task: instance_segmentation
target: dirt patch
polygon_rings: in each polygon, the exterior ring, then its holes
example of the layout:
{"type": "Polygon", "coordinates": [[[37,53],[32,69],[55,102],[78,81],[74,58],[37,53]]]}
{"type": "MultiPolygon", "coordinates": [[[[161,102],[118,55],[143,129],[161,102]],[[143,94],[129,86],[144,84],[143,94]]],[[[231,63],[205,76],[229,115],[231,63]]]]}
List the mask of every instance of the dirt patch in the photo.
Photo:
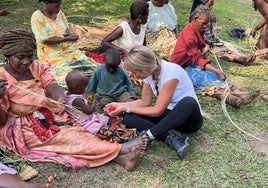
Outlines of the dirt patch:
{"type": "Polygon", "coordinates": [[[263,137],[264,138],[260,138],[264,141],[256,140],[254,143],[254,145],[253,150],[257,152],[261,153],[261,155],[262,155],[264,159],[268,161],[268,139],[263,137]]]}

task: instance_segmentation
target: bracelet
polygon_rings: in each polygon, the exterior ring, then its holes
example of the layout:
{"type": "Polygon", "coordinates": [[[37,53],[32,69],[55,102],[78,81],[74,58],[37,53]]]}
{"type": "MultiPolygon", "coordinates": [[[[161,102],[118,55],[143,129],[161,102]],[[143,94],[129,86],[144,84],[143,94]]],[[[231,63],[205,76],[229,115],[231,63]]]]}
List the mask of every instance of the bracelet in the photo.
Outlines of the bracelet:
{"type": "Polygon", "coordinates": [[[126,113],[130,113],[131,111],[131,107],[129,105],[126,110],[126,113]]]}

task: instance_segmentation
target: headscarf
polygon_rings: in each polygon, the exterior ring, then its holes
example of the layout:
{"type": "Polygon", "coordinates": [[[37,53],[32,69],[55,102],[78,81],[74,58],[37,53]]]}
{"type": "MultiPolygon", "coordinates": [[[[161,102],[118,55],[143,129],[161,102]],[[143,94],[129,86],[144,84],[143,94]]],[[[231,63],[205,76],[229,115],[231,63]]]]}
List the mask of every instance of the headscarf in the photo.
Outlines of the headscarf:
{"type": "Polygon", "coordinates": [[[17,53],[32,51],[35,51],[36,49],[36,43],[35,38],[33,33],[25,30],[19,29],[17,30],[10,30],[3,33],[0,37],[0,48],[4,56],[9,56],[14,54],[17,53]]]}

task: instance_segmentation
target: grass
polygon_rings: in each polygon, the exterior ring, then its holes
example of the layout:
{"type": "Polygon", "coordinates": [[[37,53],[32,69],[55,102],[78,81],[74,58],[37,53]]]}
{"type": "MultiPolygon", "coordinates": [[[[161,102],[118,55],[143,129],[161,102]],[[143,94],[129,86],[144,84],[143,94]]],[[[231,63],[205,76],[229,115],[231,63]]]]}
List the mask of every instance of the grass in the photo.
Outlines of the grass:
{"type": "MultiPolygon", "coordinates": [[[[164,143],[156,141],[152,150],[148,151],[134,172],[127,172],[113,162],[101,167],[91,169],[85,168],[76,171],[51,163],[31,163],[39,172],[38,176],[30,181],[43,181],[47,176],[55,172],[59,175],[56,180],[57,187],[182,187],[218,187],[251,187],[268,187],[268,171],[267,154],[254,151],[256,140],[240,131],[231,123],[223,112],[220,102],[210,97],[202,97],[199,91],[197,91],[202,108],[208,117],[204,122],[202,129],[191,136],[190,152],[186,159],[180,161],[171,149],[164,143]]],[[[237,26],[244,28],[248,31],[255,26],[260,18],[259,13],[253,11],[250,0],[239,0],[233,1],[217,0],[212,12],[219,20],[216,30],[221,39],[239,46],[245,53],[251,53],[257,40],[249,40],[248,37],[242,40],[236,40],[228,36],[228,31],[237,26]]],[[[70,22],[83,25],[98,25],[129,17],[129,7],[133,0],[120,0],[116,1],[106,0],[64,0],[62,7],[70,22]]],[[[268,139],[268,111],[267,104],[259,96],[255,101],[237,110],[227,106],[227,112],[232,121],[246,132],[263,139],[268,139]]],[[[251,66],[245,67],[225,61],[219,60],[221,66],[227,77],[244,90],[249,91],[257,88],[261,88],[261,94],[267,93],[268,82],[267,73],[267,60],[255,62],[251,66]]],[[[30,29],[30,19],[32,12],[42,6],[38,1],[25,0],[22,5],[20,0],[1,0],[0,8],[8,8],[11,13],[5,17],[0,17],[0,32],[9,29],[21,28],[30,29]]],[[[187,23],[192,0],[175,1],[171,0],[176,10],[178,17],[178,22],[181,29],[187,23]]],[[[212,55],[211,60],[214,65],[218,66],[217,62],[212,55]]],[[[5,59],[0,55],[0,61],[5,59]]]]}

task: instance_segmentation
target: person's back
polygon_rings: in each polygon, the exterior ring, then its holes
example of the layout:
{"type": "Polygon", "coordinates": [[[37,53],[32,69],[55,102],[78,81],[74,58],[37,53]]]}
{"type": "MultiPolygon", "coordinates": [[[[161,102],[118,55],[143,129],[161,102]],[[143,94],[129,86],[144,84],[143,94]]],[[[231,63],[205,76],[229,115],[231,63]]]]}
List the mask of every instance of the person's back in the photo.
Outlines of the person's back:
{"type": "Polygon", "coordinates": [[[120,52],[113,48],[109,48],[105,53],[104,60],[105,64],[98,66],[94,71],[92,76],[87,90],[87,94],[91,95],[97,93],[100,97],[99,106],[103,108],[107,104],[114,101],[124,102],[130,99],[135,96],[133,87],[131,82],[129,78],[120,65],[121,60],[120,59],[120,52]]]}

